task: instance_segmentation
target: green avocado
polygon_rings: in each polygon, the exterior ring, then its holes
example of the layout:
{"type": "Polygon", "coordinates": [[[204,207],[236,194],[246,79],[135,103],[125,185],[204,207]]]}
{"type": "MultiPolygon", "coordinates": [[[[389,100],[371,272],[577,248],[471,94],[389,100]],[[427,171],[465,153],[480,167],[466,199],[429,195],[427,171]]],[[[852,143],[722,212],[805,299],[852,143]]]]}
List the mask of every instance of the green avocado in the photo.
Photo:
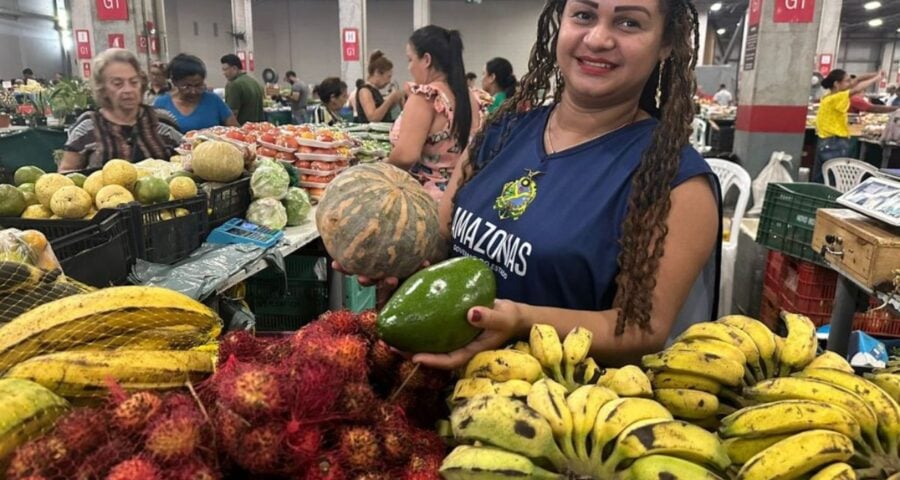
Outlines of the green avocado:
{"type": "Polygon", "coordinates": [[[471,307],[478,306],[492,307],[496,293],[496,285],[493,273],[483,261],[470,257],[458,257],[423,269],[408,278],[398,289],[380,312],[377,322],[377,331],[384,341],[395,348],[408,352],[446,353],[465,346],[478,336],[481,330],[471,326],[467,320],[467,313],[471,307]]]}

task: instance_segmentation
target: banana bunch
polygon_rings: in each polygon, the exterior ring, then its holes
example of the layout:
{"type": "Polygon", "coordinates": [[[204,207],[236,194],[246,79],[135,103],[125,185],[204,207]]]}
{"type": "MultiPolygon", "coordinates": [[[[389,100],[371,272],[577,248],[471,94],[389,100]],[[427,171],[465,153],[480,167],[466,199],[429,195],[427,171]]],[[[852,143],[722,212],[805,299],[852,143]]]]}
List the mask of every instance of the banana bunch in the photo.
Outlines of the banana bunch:
{"type": "Polygon", "coordinates": [[[649,398],[619,396],[613,389],[598,385],[583,385],[570,392],[560,383],[545,377],[532,384],[524,400],[508,393],[495,393],[502,384],[471,381],[456,386],[458,391],[477,384],[487,392],[468,397],[458,403],[451,413],[450,422],[454,438],[461,444],[443,462],[441,472],[444,478],[473,480],[512,477],[544,479],[585,478],[604,479],[718,479],[730,464],[727,452],[716,435],[689,423],[675,419],[663,405],[649,398]]]}
{"type": "Polygon", "coordinates": [[[555,327],[539,324],[532,327],[529,338],[529,347],[530,353],[539,363],[545,376],[564,386],[570,392],[582,385],[597,383],[602,373],[595,361],[588,355],[593,338],[591,331],[581,327],[576,327],[561,341],[555,327]]]}

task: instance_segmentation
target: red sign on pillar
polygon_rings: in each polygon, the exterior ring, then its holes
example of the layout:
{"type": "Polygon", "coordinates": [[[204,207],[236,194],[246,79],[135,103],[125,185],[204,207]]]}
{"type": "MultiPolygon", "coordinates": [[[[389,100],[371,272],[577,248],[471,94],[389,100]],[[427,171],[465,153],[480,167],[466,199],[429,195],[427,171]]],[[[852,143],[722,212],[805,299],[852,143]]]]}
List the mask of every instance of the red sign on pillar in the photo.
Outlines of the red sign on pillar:
{"type": "Polygon", "coordinates": [[[123,33],[113,33],[108,35],[108,48],[125,48],[125,37],[123,33]]]}
{"type": "Polygon", "coordinates": [[[818,56],[818,71],[823,77],[828,75],[832,69],[833,61],[833,55],[829,54],[822,54],[818,56]]]}
{"type": "Polygon", "coordinates": [[[255,71],[255,65],[254,56],[253,52],[249,52],[248,55],[248,70],[251,72],[255,71]]]}
{"type": "Polygon", "coordinates": [[[78,59],[91,59],[93,56],[90,41],[90,34],[88,30],[84,29],[79,29],[74,31],[75,40],[77,56],[78,59]]]}
{"type": "Polygon", "coordinates": [[[774,15],[774,23],[812,23],[814,15],[815,5],[815,0],[776,0],[774,15]]]}
{"type": "Polygon", "coordinates": [[[758,26],[761,20],[762,0],[750,0],[749,9],[749,20],[748,22],[749,26],[758,26]]]}
{"type": "Polygon", "coordinates": [[[91,75],[91,64],[88,62],[84,62],[82,65],[82,72],[83,78],[88,79],[90,79],[91,75]]]}
{"type": "Polygon", "coordinates": [[[359,30],[355,28],[346,28],[342,30],[342,53],[343,61],[360,61],[360,47],[359,30]]]}
{"type": "Polygon", "coordinates": [[[159,40],[158,36],[154,35],[153,35],[149,37],[149,49],[151,54],[157,54],[159,51],[159,40]]]}
{"type": "Polygon", "coordinates": [[[237,55],[241,62],[241,69],[245,71],[247,67],[247,63],[246,59],[247,59],[245,51],[237,51],[236,54],[237,55]]]}
{"type": "Polygon", "coordinates": [[[97,7],[98,19],[102,21],[109,21],[128,20],[128,11],[127,0],[96,0],[97,7]]]}
{"type": "Polygon", "coordinates": [[[137,42],[137,48],[139,53],[148,53],[148,39],[147,35],[143,35],[138,35],[137,42]]]}

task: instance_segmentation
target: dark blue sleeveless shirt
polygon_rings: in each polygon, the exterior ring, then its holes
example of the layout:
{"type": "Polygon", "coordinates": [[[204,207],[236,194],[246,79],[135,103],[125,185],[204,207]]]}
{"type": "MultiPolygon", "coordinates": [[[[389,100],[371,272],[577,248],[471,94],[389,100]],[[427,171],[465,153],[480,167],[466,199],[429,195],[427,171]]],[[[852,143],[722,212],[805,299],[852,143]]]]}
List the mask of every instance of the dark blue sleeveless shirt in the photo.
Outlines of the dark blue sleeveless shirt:
{"type": "MultiPolygon", "coordinates": [[[[543,107],[493,125],[486,134],[483,145],[475,160],[480,165],[492,150],[497,156],[459,191],[452,219],[452,256],[472,256],[486,260],[496,274],[497,297],[534,305],[597,311],[611,308],[616,289],[614,280],[618,272],[617,261],[633,176],[658,122],[654,119],[646,119],[575,147],[550,155],[545,153],[543,133],[551,108],[543,107]]],[[[709,164],[688,145],[682,152],[679,169],[672,188],[695,176],[712,174],[709,164]]]]}

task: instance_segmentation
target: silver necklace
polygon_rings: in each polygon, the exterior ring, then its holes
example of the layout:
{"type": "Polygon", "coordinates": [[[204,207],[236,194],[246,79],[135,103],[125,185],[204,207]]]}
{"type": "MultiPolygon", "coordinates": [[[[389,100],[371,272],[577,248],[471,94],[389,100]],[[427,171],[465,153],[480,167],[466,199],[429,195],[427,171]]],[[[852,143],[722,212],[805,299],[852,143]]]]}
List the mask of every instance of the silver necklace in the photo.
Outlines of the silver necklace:
{"type": "MultiPolygon", "coordinates": [[[[634,115],[630,119],[620,126],[608,131],[601,133],[576,144],[569,147],[572,148],[591,141],[619,130],[634,123],[641,109],[637,109],[634,115]]],[[[552,118],[556,111],[555,108],[551,114],[551,118],[548,119],[545,135],[547,144],[550,150],[550,154],[554,154],[557,153],[552,141],[551,128],[552,118]]]]}

